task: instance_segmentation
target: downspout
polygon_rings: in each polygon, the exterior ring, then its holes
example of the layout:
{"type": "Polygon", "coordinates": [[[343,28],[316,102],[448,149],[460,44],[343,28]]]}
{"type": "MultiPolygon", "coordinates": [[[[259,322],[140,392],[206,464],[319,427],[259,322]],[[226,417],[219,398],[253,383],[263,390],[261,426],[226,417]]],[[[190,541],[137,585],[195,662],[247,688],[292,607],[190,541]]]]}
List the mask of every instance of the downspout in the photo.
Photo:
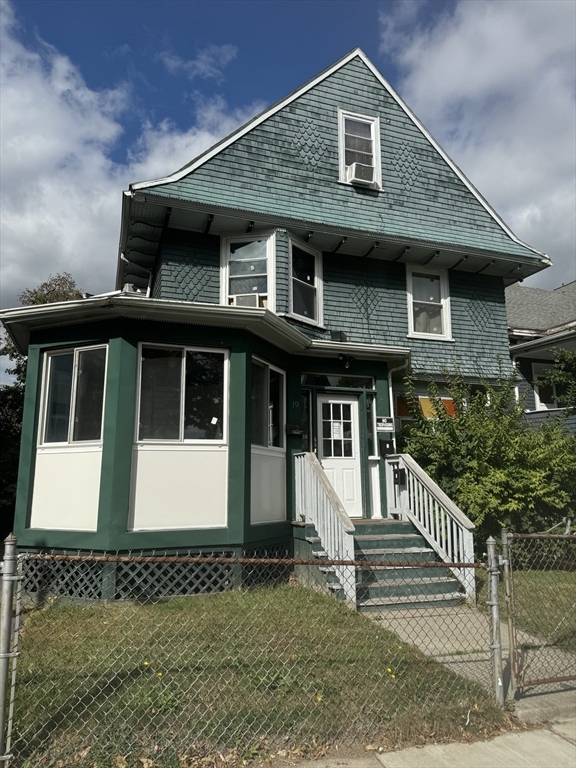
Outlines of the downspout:
{"type": "MultiPolygon", "coordinates": [[[[389,401],[390,405],[391,415],[394,416],[394,402],[393,395],[392,378],[392,374],[405,368],[408,366],[410,359],[409,355],[402,364],[392,368],[388,369],[388,381],[389,401]]],[[[396,430],[393,434],[394,451],[396,452],[396,430]]]]}

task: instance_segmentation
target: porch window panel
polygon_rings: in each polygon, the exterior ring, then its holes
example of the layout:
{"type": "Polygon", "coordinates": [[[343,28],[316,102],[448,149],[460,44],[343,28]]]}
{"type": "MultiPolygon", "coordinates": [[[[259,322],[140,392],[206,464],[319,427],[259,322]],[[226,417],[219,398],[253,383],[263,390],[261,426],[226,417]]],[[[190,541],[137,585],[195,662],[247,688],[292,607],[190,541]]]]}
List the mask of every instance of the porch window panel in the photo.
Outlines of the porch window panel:
{"type": "Polygon", "coordinates": [[[251,413],[251,440],[252,444],[264,446],[268,446],[268,439],[267,430],[268,424],[267,413],[268,403],[267,368],[256,363],[252,363],[251,413]]]}
{"type": "Polygon", "coordinates": [[[282,447],[282,406],[284,397],[283,392],[283,375],[274,369],[270,369],[269,374],[269,405],[268,412],[269,416],[268,423],[268,445],[275,447],[282,447]]]}
{"type": "Polygon", "coordinates": [[[223,425],[224,405],[223,401],[224,383],[224,355],[220,353],[194,350],[186,350],[186,357],[184,419],[184,439],[200,439],[219,440],[223,439],[223,425]]]}
{"type": "Polygon", "coordinates": [[[149,347],[142,350],[139,440],[161,440],[165,439],[176,440],[180,439],[182,368],[182,351],[149,347]]]}
{"type": "Polygon", "coordinates": [[[69,354],[53,355],[50,359],[48,394],[46,406],[46,424],[44,438],[44,442],[48,443],[55,442],[67,442],[68,438],[74,363],[74,353],[69,354]]]}
{"type": "Polygon", "coordinates": [[[105,378],[106,356],[106,348],[79,350],[78,361],[75,409],[74,418],[73,441],[82,441],[99,440],[101,436],[105,378]]]}

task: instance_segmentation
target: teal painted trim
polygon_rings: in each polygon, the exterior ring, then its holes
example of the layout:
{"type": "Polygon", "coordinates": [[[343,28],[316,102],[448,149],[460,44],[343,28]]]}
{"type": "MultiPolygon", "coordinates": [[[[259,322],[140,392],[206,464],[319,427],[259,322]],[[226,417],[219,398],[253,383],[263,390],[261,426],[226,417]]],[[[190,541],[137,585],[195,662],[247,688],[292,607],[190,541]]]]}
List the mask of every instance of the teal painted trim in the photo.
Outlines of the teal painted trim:
{"type": "Polygon", "coordinates": [[[98,519],[98,532],[107,542],[106,547],[115,547],[119,537],[126,533],[130,506],[132,465],[138,366],[138,346],[118,337],[110,339],[108,350],[108,359],[103,436],[102,464],[98,519]]]}
{"type": "Polygon", "coordinates": [[[359,395],[358,402],[359,436],[361,480],[363,516],[366,518],[372,518],[372,498],[370,485],[368,453],[367,414],[366,393],[362,391],[359,395]]]}
{"type": "MultiPolygon", "coordinates": [[[[376,380],[376,416],[394,416],[392,405],[390,402],[387,373],[388,375],[388,365],[385,366],[386,373],[383,372],[376,380]]],[[[387,499],[386,468],[384,457],[380,456],[379,466],[381,510],[382,517],[388,518],[387,499]]],[[[379,454],[379,442],[377,433],[377,440],[376,450],[379,454]]]]}
{"type": "Polygon", "coordinates": [[[250,399],[252,372],[252,355],[248,345],[232,350],[230,357],[229,431],[228,482],[228,528],[230,539],[240,542],[245,541],[250,534],[251,470],[251,451],[250,440],[251,422],[250,399]]]}
{"type": "Polygon", "coordinates": [[[246,534],[244,540],[244,545],[260,543],[277,542],[292,537],[292,527],[290,522],[285,522],[260,524],[261,525],[252,525],[246,534]]]}
{"type": "Polygon", "coordinates": [[[38,425],[42,370],[40,349],[36,346],[30,346],[28,354],[20,450],[16,505],[15,509],[14,534],[20,539],[24,538],[26,528],[29,524],[33,490],[37,444],[38,425]]]}

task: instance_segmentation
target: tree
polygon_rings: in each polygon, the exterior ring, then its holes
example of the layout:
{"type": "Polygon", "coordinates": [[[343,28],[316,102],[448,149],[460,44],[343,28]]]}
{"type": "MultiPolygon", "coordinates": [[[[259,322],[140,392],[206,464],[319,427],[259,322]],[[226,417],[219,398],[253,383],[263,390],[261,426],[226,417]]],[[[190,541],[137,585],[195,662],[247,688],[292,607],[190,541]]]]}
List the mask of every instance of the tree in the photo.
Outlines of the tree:
{"type": "MultiPolygon", "coordinates": [[[[64,271],[55,275],[50,275],[48,279],[33,289],[26,289],[19,295],[18,300],[22,306],[31,306],[73,300],[82,298],[83,294],[70,274],[64,271]]],[[[26,357],[18,350],[9,337],[5,336],[0,346],[0,356],[7,356],[14,365],[5,371],[14,376],[16,385],[24,388],[26,371],[26,357]]]]}
{"type": "MultiPolygon", "coordinates": [[[[2,452],[0,458],[0,536],[3,538],[11,531],[14,515],[22,417],[26,368],[26,356],[20,352],[9,337],[5,335],[0,344],[0,355],[8,357],[13,365],[5,370],[14,377],[14,383],[0,386],[0,441],[2,445],[2,452]]],[[[79,299],[84,296],[69,273],[60,273],[50,277],[34,289],[25,289],[18,298],[22,306],[27,306],[79,299]]]]}
{"type": "Polygon", "coordinates": [[[414,381],[407,379],[407,404],[414,419],[402,435],[403,449],[412,455],[475,524],[479,541],[498,533],[503,526],[518,532],[541,531],[550,527],[569,514],[576,502],[576,437],[568,432],[561,420],[549,420],[536,429],[530,427],[525,417],[523,400],[516,401],[514,376],[503,377],[494,385],[485,383],[482,388],[472,392],[459,373],[448,376],[447,392],[454,402],[455,416],[449,413],[443,403],[435,383],[429,384],[428,393],[435,411],[435,418],[429,419],[424,416],[414,395],[414,381]]]}

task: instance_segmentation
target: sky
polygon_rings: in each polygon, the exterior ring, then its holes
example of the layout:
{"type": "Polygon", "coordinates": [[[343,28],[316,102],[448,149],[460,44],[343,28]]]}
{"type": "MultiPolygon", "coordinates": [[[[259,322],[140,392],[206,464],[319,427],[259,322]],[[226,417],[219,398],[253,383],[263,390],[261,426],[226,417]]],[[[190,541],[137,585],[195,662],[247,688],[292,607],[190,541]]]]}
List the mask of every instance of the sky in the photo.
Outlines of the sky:
{"type": "Polygon", "coordinates": [[[521,240],[548,254],[555,266],[526,281],[528,285],[552,288],[576,279],[576,2],[572,0],[209,0],[0,0],[0,195],[0,302],[3,307],[18,305],[18,294],[59,272],[70,271],[82,291],[97,293],[114,289],[122,190],[130,183],[168,175],[266,107],[280,99],[357,46],[362,49],[521,240]]]}

